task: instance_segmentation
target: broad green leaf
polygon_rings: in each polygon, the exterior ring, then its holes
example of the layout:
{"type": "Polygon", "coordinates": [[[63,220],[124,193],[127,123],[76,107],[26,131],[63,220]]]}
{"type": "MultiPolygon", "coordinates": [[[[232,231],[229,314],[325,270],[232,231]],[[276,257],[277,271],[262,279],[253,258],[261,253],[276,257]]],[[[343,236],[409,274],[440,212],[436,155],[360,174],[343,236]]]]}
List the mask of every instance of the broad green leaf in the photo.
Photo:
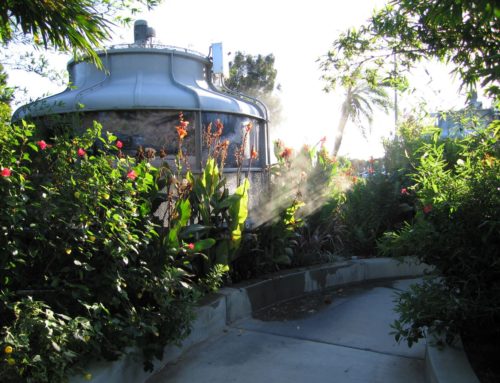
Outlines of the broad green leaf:
{"type": "Polygon", "coordinates": [[[215,239],[211,238],[207,238],[196,242],[194,244],[194,251],[199,252],[203,251],[212,247],[216,243],[215,239]]]}

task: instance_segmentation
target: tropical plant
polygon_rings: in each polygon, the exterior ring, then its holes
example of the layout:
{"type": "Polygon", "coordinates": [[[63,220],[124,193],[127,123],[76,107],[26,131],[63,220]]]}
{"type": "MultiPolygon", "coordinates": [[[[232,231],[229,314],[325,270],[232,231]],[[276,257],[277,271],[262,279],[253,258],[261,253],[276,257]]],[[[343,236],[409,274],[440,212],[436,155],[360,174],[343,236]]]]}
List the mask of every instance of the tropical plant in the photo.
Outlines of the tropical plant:
{"type": "Polygon", "coordinates": [[[488,128],[479,130],[462,139],[441,141],[439,129],[434,131],[429,142],[423,142],[419,150],[420,162],[413,176],[415,183],[414,190],[418,198],[418,211],[413,224],[405,226],[402,230],[388,233],[379,245],[383,254],[395,256],[415,256],[421,261],[435,267],[437,279],[400,296],[397,309],[401,317],[394,324],[397,338],[413,343],[423,337],[424,328],[429,328],[451,340],[456,334],[478,328],[488,328],[492,336],[498,336],[500,316],[499,286],[500,262],[498,251],[500,234],[499,211],[500,202],[498,193],[500,174],[499,150],[498,143],[500,123],[496,120],[488,128]]]}
{"type": "Polygon", "coordinates": [[[341,107],[341,114],[337,129],[333,151],[333,156],[337,156],[340,148],[348,120],[351,120],[360,130],[365,138],[367,135],[367,131],[363,123],[368,122],[368,126],[371,127],[374,112],[373,107],[379,108],[387,112],[388,108],[391,104],[387,93],[381,85],[369,82],[365,79],[360,78],[360,71],[355,71],[350,78],[346,79],[342,84],[345,90],[345,97],[341,107]]]}
{"type": "Polygon", "coordinates": [[[89,57],[97,63],[101,63],[95,51],[103,42],[111,37],[111,29],[115,22],[120,21],[129,22],[130,18],[124,16],[125,11],[136,13],[139,6],[154,7],[162,0],[144,0],[130,1],[108,0],[90,1],[70,0],[63,3],[51,1],[35,0],[28,3],[24,2],[8,1],[0,3],[0,43],[4,45],[13,42],[22,42],[45,48],[51,47],[76,54],[79,53],[89,57]]]}
{"type": "MultiPolygon", "coordinates": [[[[209,124],[204,133],[204,140],[208,154],[201,175],[195,175],[187,167],[184,171],[185,158],[183,142],[188,133],[189,122],[184,120],[181,112],[179,125],[177,128],[179,143],[174,169],[166,164],[161,168],[162,184],[166,189],[167,200],[157,199],[158,204],[165,204],[164,213],[161,218],[160,241],[178,266],[186,270],[199,283],[212,285],[218,271],[228,272],[238,254],[244,226],[248,213],[248,196],[250,185],[248,178],[238,181],[238,187],[231,193],[226,184],[226,179],[223,173],[229,142],[221,140],[224,127],[220,121],[216,121],[216,130],[209,124]]],[[[241,148],[237,151],[240,176],[246,141],[252,127],[250,123],[244,131],[241,148]]]]}

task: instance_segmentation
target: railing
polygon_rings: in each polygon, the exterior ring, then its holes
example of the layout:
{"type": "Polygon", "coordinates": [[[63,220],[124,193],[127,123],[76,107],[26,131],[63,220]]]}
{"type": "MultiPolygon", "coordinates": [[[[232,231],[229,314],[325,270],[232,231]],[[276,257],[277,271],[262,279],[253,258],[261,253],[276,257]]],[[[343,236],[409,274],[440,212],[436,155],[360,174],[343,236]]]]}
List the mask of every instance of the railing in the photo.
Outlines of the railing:
{"type": "Polygon", "coordinates": [[[160,44],[145,43],[147,44],[118,44],[110,46],[108,49],[120,49],[141,48],[162,49],[166,49],[180,52],[187,53],[203,57],[207,57],[207,56],[197,51],[185,48],[175,46],[160,44]]]}

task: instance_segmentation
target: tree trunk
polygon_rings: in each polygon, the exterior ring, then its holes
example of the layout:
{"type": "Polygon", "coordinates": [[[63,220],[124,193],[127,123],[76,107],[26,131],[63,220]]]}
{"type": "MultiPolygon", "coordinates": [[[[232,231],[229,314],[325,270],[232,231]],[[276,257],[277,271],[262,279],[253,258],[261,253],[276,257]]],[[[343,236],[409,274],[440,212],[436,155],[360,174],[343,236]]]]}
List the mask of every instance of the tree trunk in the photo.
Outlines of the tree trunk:
{"type": "MultiPolygon", "coordinates": [[[[349,102],[348,98],[344,101],[344,102],[341,109],[342,114],[341,115],[337,129],[334,146],[333,152],[333,156],[336,157],[340,148],[342,141],[345,128],[346,125],[349,117],[350,111],[349,106],[349,102]]],[[[349,97],[349,93],[348,95],[347,97],[349,97]]]]}

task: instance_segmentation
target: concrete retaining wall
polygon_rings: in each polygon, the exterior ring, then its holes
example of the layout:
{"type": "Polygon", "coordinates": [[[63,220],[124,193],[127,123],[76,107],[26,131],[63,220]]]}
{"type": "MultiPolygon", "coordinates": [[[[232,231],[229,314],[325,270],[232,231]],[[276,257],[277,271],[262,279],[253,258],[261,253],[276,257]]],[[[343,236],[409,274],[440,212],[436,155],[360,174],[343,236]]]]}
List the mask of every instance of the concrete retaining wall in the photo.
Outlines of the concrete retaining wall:
{"type": "Polygon", "coordinates": [[[425,360],[427,383],[480,383],[471,366],[464,351],[462,342],[459,338],[453,346],[448,345],[441,347],[433,346],[429,340],[426,345],[426,355],[425,360]]]}
{"type": "MultiPolygon", "coordinates": [[[[290,271],[273,275],[268,278],[222,289],[206,303],[196,309],[197,319],[193,322],[191,334],[182,343],[181,347],[170,346],[165,349],[164,358],[160,361],[155,361],[155,371],[158,371],[168,363],[174,361],[192,346],[202,342],[213,336],[221,334],[226,325],[250,315],[255,311],[275,303],[327,288],[366,281],[389,278],[402,278],[422,275],[428,266],[409,261],[401,262],[393,259],[381,258],[376,259],[354,260],[290,271]]],[[[153,374],[144,372],[138,355],[132,353],[126,357],[116,362],[91,365],[89,369],[93,383],[132,383],[144,382],[153,374]]],[[[86,381],[81,376],[70,379],[70,383],[82,383],[86,381]]]]}

